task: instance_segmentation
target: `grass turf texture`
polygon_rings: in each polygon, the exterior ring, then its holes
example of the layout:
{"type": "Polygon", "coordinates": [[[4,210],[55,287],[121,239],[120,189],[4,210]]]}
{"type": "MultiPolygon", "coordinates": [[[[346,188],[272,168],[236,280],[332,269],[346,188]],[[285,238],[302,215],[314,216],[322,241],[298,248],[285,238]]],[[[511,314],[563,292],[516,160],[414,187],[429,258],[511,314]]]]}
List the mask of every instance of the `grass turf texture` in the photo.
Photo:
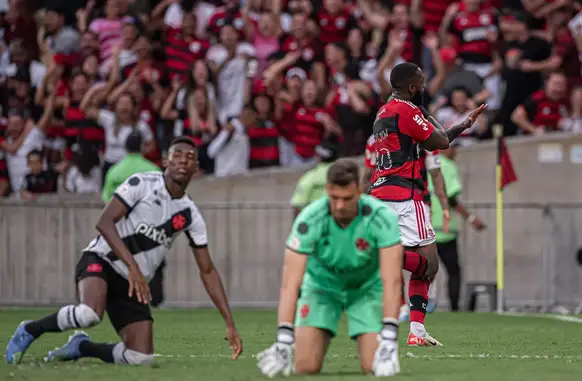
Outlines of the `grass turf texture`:
{"type": "MultiPolygon", "coordinates": [[[[410,348],[404,345],[408,330],[408,324],[401,325],[400,350],[402,373],[393,380],[489,381],[498,380],[578,380],[582,371],[582,324],[537,317],[498,316],[493,314],[464,314],[436,313],[428,316],[427,323],[428,330],[446,346],[439,348],[410,348]]],[[[0,380],[41,380],[45,381],[90,380],[135,380],[144,381],[173,380],[203,380],[214,381],[267,379],[259,374],[254,355],[272,344],[275,336],[275,315],[273,311],[253,310],[235,310],[235,318],[243,339],[244,353],[238,361],[231,361],[222,320],[216,310],[197,309],[193,310],[159,310],[154,312],[156,366],[145,368],[106,365],[97,360],[85,359],[72,363],[44,363],[42,359],[48,351],[65,343],[70,333],[46,334],[32,345],[20,365],[7,365],[4,358],[0,367],[0,380]]],[[[355,344],[346,337],[346,327],[343,321],[338,336],[333,341],[321,375],[310,377],[294,376],[289,380],[370,380],[369,376],[360,375],[355,344]]],[[[44,309],[0,309],[0,346],[3,352],[9,338],[20,321],[27,319],[37,319],[55,310],[44,309]]],[[[118,342],[107,319],[101,325],[87,331],[93,341],[118,342]]]]}

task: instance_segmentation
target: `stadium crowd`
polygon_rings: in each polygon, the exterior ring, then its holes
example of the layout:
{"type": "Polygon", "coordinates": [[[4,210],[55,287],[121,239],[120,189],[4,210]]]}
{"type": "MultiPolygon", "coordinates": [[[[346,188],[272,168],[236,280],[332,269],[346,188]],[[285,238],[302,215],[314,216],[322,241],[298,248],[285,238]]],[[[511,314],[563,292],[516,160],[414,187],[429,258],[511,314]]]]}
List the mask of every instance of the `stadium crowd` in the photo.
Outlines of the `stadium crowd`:
{"type": "Polygon", "coordinates": [[[421,65],[429,77],[424,102],[445,127],[462,120],[475,105],[487,101],[490,110],[460,139],[464,145],[491,137],[491,125],[503,124],[505,136],[548,133],[561,130],[582,131],[582,77],[580,59],[582,48],[582,4],[573,0],[400,0],[181,0],[43,0],[0,0],[0,108],[0,194],[35,198],[35,194],[56,192],[89,193],[100,192],[108,169],[127,155],[126,138],[136,131],[141,134],[143,155],[158,165],[173,138],[186,133],[198,144],[202,173],[226,176],[243,173],[252,168],[315,162],[317,146],[324,141],[337,145],[341,157],[363,154],[376,112],[391,92],[388,78],[392,67],[407,60],[421,65]]]}

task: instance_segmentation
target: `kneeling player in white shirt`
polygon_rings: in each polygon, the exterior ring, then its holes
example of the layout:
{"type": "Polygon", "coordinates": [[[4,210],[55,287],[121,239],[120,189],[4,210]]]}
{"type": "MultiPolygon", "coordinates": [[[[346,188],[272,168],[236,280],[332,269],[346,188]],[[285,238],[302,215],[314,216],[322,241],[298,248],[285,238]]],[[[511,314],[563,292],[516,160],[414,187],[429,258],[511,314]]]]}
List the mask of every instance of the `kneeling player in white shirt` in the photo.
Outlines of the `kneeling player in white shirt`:
{"type": "Polygon", "coordinates": [[[117,189],[111,201],[105,206],[97,224],[98,235],[84,250],[75,270],[80,304],[64,306],[57,312],[39,320],[22,322],[12,337],[7,347],[6,356],[8,363],[19,363],[32,342],[44,333],[91,327],[100,323],[106,310],[113,326],[123,341],[117,344],[93,343],[85,332],[76,332],[65,345],[48,354],[46,361],[65,361],[88,357],[98,358],[107,363],[143,365],[151,363],[154,357],[152,316],[149,304],[151,297],[148,283],[168,252],[176,236],[183,232],[187,237],[194,252],[204,286],[225,320],[227,328],[227,337],[235,360],[242,351],[242,342],[235,325],[220,277],[211,259],[207,246],[207,235],[205,223],[194,202],[186,195],[185,190],[191,178],[198,171],[198,157],[193,141],[185,136],[174,140],[170,146],[165,173],[151,172],[133,175],[117,189]]]}

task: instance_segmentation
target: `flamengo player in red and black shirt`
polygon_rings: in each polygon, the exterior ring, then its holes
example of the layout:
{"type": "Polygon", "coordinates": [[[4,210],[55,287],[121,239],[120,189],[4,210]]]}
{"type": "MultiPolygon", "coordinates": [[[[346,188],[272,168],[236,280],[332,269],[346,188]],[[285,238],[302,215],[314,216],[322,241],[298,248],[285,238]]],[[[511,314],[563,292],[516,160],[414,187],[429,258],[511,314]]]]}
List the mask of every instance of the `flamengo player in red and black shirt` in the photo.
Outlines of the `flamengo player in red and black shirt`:
{"type": "Polygon", "coordinates": [[[390,75],[390,81],[394,92],[386,104],[380,108],[373,126],[375,145],[376,166],[371,179],[370,194],[381,200],[386,201],[398,216],[403,246],[405,247],[404,269],[412,273],[408,288],[411,308],[408,346],[440,346],[439,342],[427,334],[424,326],[429,284],[438,271],[438,258],[433,230],[430,224],[430,216],[422,200],[423,182],[418,163],[420,149],[434,150],[448,148],[450,142],[473,124],[478,116],[486,109],[486,105],[481,106],[470,114],[465,121],[445,131],[424,108],[419,107],[426,86],[423,73],[418,66],[412,63],[403,63],[394,67],[390,75]]]}

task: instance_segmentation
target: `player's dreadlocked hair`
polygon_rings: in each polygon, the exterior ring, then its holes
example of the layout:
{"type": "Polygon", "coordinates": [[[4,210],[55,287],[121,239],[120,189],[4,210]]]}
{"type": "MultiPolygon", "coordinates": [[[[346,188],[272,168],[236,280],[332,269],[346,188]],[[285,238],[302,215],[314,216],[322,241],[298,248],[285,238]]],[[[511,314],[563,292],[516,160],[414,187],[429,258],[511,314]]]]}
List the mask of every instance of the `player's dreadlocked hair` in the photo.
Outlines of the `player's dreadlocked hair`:
{"type": "Polygon", "coordinates": [[[360,180],[360,173],[358,165],[353,161],[349,159],[340,159],[336,161],[329,167],[327,175],[327,183],[329,184],[343,187],[351,185],[353,183],[358,184],[360,180]]]}
{"type": "Polygon", "coordinates": [[[390,83],[393,89],[398,90],[402,90],[407,89],[411,82],[414,76],[418,74],[419,66],[413,63],[405,62],[395,66],[390,73],[390,83]]]}

